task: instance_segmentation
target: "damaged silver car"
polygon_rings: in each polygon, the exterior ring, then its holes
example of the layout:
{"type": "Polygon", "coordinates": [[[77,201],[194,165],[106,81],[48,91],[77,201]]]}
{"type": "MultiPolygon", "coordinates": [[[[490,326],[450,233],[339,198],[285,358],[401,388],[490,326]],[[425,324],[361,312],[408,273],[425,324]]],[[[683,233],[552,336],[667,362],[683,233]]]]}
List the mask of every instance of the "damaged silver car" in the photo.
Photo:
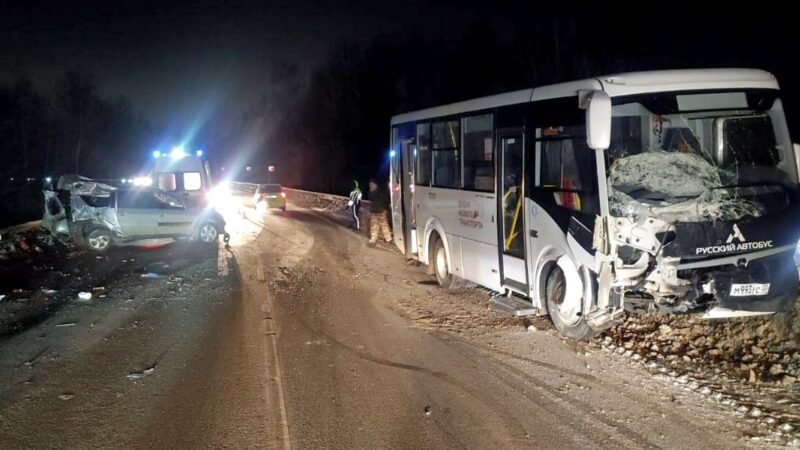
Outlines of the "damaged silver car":
{"type": "Polygon", "coordinates": [[[152,238],[191,238],[206,244],[216,243],[220,235],[225,235],[225,221],[219,213],[209,208],[189,209],[183,202],[155,189],[140,187],[122,189],[84,177],[75,175],[64,175],[58,179],[53,189],[44,190],[44,213],[42,225],[58,238],[102,253],[116,243],[152,238]]]}

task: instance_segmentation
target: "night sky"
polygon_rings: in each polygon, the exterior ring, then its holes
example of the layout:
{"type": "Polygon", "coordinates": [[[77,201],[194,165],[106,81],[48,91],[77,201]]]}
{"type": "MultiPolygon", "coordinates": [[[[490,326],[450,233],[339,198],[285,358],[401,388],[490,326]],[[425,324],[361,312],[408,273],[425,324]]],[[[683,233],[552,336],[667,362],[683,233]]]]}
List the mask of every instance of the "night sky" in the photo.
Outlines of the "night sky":
{"type": "Polygon", "coordinates": [[[74,70],[92,77],[100,96],[111,99],[123,96],[159,131],[157,142],[166,142],[190,133],[196,145],[224,147],[228,154],[246,144],[254,155],[274,153],[263,160],[279,159],[279,147],[293,153],[298,148],[360,163],[346,163],[338,169],[365,178],[378,169],[388,136],[388,118],[393,113],[531,86],[618,71],[700,67],[756,67],[773,71],[781,81],[792,130],[800,134],[793,112],[800,101],[796,25],[788,12],[759,3],[741,7],[731,1],[714,8],[697,6],[697,2],[643,2],[569,6],[570,2],[525,2],[523,6],[500,2],[485,3],[412,1],[395,3],[344,1],[293,1],[240,3],[101,2],[68,4],[40,2],[0,3],[0,86],[25,77],[46,94],[65,71],[74,70]],[[268,126],[259,125],[258,137],[244,136],[242,115],[251,112],[260,97],[268,99],[268,126]],[[312,96],[338,91],[340,84],[348,95],[346,105],[330,100],[326,116],[317,118],[312,96]],[[337,116],[368,117],[344,132],[337,116]],[[296,114],[292,128],[285,124],[291,115],[296,114]],[[319,143],[337,142],[329,148],[319,143]]]}
{"type": "Polygon", "coordinates": [[[288,0],[272,2],[207,2],[176,3],[155,1],[119,2],[0,2],[0,83],[25,75],[45,87],[67,68],[91,73],[106,96],[124,95],[157,120],[181,126],[198,111],[213,108],[228,113],[271,78],[273,67],[287,62],[299,64],[307,74],[331,54],[336,45],[348,41],[363,41],[382,34],[433,36],[454,40],[477,19],[490,17],[496,24],[496,35],[486,38],[513,40],[529,21],[538,24],[544,14],[576,18],[579,26],[598,30],[595,42],[585,42],[588,48],[607,40],[625,47],[623,57],[639,57],[644,69],[656,62],[682,67],[710,65],[759,65],[787,75],[780,80],[790,86],[796,72],[795,23],[778,8],[739,7],[728,1],[726,7],[704,8],[690,2],[633,3],[608,10],[560,7],[558,11],[536,6],[547,2],[526,2],[524,7],[496,3],[440,2],[434,7],[423,1],[403,2],[402,7],[381,2],[288,0]]]}
{"type": "MultiPolygon", "coordinates": [[[[257,92],[274,76],[274,67],[287,63],[300,65],[305,76],[328,57],[337,44],[347,41],[364,41],[378,34],[400,32],[405,25],[395,20],[395,11],[371,2],[315,2],[289,1],[247,3],[193,2],[189,4],[171,4],[167,2],[100,2],[78,6],[25,2],[0,6],[0,82],[7,82],[21,76],[31,77],[38,85],[47,86],[67,68],[92,74],[104,95],[125,95],[154,119],[178,126],[188,126],[198,113],[212,108],[223,115],[237,110],[237,106],[257,92]]],[[[425,10],[466,24],[475,14],[456,7],[443,7],[425,10]]],[[[420,26],[418,32],[434,34],[442,33],[441,28],[420,26]]],[[[446,33],[457,33],[458,24],[446,33]]]]}

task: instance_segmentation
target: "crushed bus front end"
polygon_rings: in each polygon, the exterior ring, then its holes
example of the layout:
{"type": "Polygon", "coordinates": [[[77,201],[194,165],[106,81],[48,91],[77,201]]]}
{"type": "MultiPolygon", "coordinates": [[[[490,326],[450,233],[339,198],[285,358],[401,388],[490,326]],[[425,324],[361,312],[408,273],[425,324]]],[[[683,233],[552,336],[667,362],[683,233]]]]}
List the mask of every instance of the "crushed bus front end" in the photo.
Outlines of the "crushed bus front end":
{"type": "MultiPolygon", "coordinates": [[[[599,303],[609,308],[634,312],[697,313],[711,319],[773,313],[790,309],[798,295],[798,276],[794,256],[800,234],[800,217],[797,164],[777,90],[739,90],[710,93],[654,93],[615,99],[612,111],[612,140],[606,154],[609,215],[600,221],[605,232],[595,234],[596,248],[606,256],[599,278],[599,303]]],[[[595,328],[609,327],[610,320],[595,320],[595,328]]]]}

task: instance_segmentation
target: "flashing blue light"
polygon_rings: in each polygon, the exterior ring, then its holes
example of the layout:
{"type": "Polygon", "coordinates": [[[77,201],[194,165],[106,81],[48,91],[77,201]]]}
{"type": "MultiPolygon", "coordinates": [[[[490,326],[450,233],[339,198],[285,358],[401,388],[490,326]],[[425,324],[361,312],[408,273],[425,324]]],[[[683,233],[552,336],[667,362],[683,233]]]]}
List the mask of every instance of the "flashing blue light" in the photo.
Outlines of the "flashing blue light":
{"type": "Polygon", "coordinates": [[[393,158],[397,155],[396,154],[395,150],[391,150],[389,156],[391,157],[389,158],[393,158]]]}
{"type": "Polygon", "coordinates": [[[175,160],[183,158],[187,155],[183,148],[181,147],[175,147],[171,150],[170,155],[170,157],[175,160]]]}
{"type": "Polygon", "coordinates": [[[157,150],[154,150],[152,154],[155,159],[156,157],[156,159],[161,157],[161,152],[157,150]]]}
{"type": "Polygon", "coordinates": [[[198,150],[195,152],[196,156],[200,157],[203,156],[203,152],[202,150],[198,150]]]}

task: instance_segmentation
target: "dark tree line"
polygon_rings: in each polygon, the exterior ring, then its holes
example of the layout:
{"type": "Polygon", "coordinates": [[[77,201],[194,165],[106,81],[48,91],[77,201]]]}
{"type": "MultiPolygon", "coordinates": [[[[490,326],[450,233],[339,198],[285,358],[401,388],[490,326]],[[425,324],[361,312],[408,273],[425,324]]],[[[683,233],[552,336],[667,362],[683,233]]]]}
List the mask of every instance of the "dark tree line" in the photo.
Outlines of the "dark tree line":
{"type": "Polygon", "coordinates": [[[136,168],[153,137],[153,127],[135,111],[131,103],[125,98],[110,100],[101,98],[91,77],[77,72],[67,72],[57,80],[50,91],[37,89],[30,80],[23,78],[8,86],[0,86],[0,157],[4,163],[0,167],[0,182],[6,183],[12,178],[19,180],[31,177],[39,179],[47,176],[73,172],[103,178],[130,175],[136,168]]]}
{"type": "Polygon", "coordinates": [[[267,95],[275,106],[271,116],[280,118],[262,150],[283,165],[280,177],[284,183],[314,190],[342,193],[351,188],[351,180],[358,179],[363,183],[370,177],[386,177],[389,136],[389,118],[395,114],[437,105],[595,74],[616,65],[612,58],[591,59],[589,55],[605,51],[585,40],[580,41],[575,19],[561,21],[553,20],[531,29],[515,27],[513,22],[498,20],[479,20],[458,40],[424,38],[416,35],[388,34],[360,43],[346,43],[340,46],[326,63],[313,72],[308,80],[297,81],[290,90],[294,95],[280,99],[267,95]]]}
{"type": "Polygon", "coordinates": [[[281,179],[287,184],[331,192],[347,192],[352,178],[364,181],[373,176],[386,176],[390,117],[395,114],[466,99],[559,82],[625,71],[717,67],[755,67],[772,71],[782,80],[791,127],[793,104],[800,101],[795,81],[800,74],[792,61],[781,56],[781,49],[795,41],[789,28],[775,24],[775,18],[762,11],[734,18],[693,8],[694,14],[678,14],[669,8],[657,9],[644,18],[636,18],[630,10],[605,16],[590,12],[563,14],[539,8],[533,11],[479,18],[458,37],[425,37],[418,33],[393,32],[364,42],[342,44],[329,60],[305,79],[294,78],[290,89],[279,99],[270,96],[278,122],[261,150],[272,160],[282,161],[281,179]]]}

